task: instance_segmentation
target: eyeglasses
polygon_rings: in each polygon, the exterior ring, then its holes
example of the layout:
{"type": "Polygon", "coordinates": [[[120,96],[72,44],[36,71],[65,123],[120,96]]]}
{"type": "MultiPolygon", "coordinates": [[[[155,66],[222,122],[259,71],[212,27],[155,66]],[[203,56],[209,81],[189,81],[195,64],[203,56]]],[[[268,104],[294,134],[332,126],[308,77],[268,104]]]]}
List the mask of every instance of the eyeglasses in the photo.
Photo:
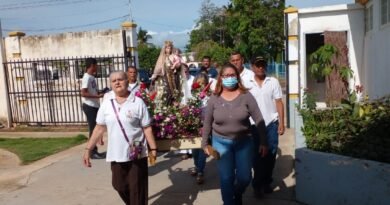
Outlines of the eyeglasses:
{"type": "Polygon", "coordinates": [[[236,74],[222,74],[221,77],[223,78],[236,77],[236,74]]]}

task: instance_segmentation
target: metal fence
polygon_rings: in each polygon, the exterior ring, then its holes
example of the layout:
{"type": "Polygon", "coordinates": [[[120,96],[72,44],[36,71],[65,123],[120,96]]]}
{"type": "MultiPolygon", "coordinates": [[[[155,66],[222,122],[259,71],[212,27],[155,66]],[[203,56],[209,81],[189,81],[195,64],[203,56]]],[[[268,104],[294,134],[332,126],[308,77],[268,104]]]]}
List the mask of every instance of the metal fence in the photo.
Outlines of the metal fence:
{"type": "Polygon", "coordinates": [[[286,68],[285,64],[275,63],[269,63],[267,67],[267,74],[268,74],[282,80],[286,78],[286,68]]]}
{"type": "MultiPolygon", "coordinates": [[[[52,125],[69,124],[86,124],[86,119],[82,110],[82,105],[80,91],[81,82],[85,69],[85,61],[86,57],[51,59],[40,59],[12,61],[4,63],[11,113],[12,123],[18,123],[32,125],[43,125],[48,124],[52,125]]],[[[95,57],[98,62],[98,71],[96,77],[99,91],[109,86],[109,73],[114,70],[125,70],[125,57],[117,55],[118,56],[95,57]]]]}

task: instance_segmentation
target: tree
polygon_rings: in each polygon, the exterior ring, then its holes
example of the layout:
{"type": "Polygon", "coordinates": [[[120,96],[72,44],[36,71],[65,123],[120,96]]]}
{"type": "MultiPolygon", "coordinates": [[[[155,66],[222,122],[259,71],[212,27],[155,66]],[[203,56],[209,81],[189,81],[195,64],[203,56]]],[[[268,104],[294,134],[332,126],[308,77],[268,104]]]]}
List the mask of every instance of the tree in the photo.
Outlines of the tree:
{"type": "Polygon", "coordinates": [[[140,27],[137,33],[137,40],[139,45],[146,44],[148,44],[148,40],[152,38],[152,37],[153,36],[149,35],[147,30],[143,30],[142,27],[140,27]]]}
{"type": "Polygon", "coordinates": [[[230,39],[225,37],[225,30],[226,30],[224,22],[225,20],[225,8],[216,6],[208,0],[203,0],[200,11],[200,17],[196,23],[196,28],[190,32],[190,42],[187,48],[191,49],[199,43],[206,41],[210,41],[216,42],[222,45],[224,45],[226,41],[230,39]]]}
{"type": "Polygon", "coordinates": [[[138,49],[138,53],[140,68],[147,70],[150,72],[152,72],[154,68],[156,62],[160,53],[161,48],[156,47],[153,45],[139,44],[138,49]]]}
{"type": "Polygon", "coordinates": [[[234,48],[242,53],[247,57],[251,57],[254,55],[262,55],[268,58],[275,59],[279,53],[284,49],[284,36],[283,19],[284,1],[276,0],[231,0],[231,4],[228,6],[226,23],[228,28],[228,33],[233,39],[234,48]]]}
{"type": "Polygon", "coordinates": [[[230,53],[233,52],[231,48],[224,47],[213,41],[209,40],[209,41],[200,42],[193,47],[193,51],[197,54],[196,57],[196,61],[201,61],[203,56],[209,56],[211,57],[213,62],[217,63],[219,65],[223,65],[229,58],[230,53]]]}
{"type": "Polygon", "coordinates": [[[317,80],[325,77],[326,89],[326,102],[328,106],[338,106],[344,98],[345,101],[348,97],[348,80],[353,76],[353,72],[350,67],[346,65],[346,62],[343,62],[343,56],[345,60],[347,54],[343,54],[337,47],[331,44],[325,44],[309,56],[310,61],[312,65],[309,67],[309,71],[317,80]]]}

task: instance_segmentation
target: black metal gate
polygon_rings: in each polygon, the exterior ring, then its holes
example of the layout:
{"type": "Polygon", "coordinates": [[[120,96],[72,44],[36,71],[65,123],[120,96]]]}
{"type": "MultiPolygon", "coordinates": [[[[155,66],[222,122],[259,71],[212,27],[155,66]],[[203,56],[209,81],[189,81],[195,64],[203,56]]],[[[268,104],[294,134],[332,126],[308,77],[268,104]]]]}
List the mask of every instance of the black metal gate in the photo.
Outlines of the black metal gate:
{"type": "MultiPolygon", "coordinates": [[[[11,115],[12,123],[35,125],[69,125],[86,124],[86,119],[81,108],[82,107],[80,89],[82,77],[85,71],[85,57],[80,57],[76,58],[20,60],[4,63],[6,77],[6,81],[8,86],[9,102],[11,110],[11,115]]],[[[96,77],[99,91],[109,86],[109,72],[115,70],[125,70],[125,57],[119,56],[99,57],[95,57],[98,62],[98,71],[96,77]]]]}

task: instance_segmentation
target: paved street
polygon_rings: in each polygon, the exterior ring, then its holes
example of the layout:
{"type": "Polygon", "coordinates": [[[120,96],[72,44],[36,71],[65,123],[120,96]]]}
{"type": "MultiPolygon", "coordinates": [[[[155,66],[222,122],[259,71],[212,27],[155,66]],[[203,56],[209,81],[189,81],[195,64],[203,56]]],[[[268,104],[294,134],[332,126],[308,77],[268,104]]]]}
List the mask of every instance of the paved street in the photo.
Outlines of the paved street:
{"type": "MultiPolygon", "coordinates": [[[[111,185],[111,172],[108,164],[103,160],[93,160],[92,168],[85,168],[82,164],[81,157],[85,144],[83,144],[26,166],[13,165],[0,168],[0,205],[23,205],[27,203],[31,205],[50,205],[55,204],[78,205],[90,205],[123,204],[111,185]]],[[[206,205],[222,204],[215,160],[209,158],[206,167],[205,184],[197,185],[194,178],[189,175],[189,169],[193,167],[193,159],[183,160],[178,156],[172,153],[164,153],[159,156],[157,165],[149,168],[149,204],[158,205],[176,205],[193,204],[206,205]]],[[[300,204],[294,201],[294,191],[295,183],[293,166],[294,160],[294,147],[293,130],[287,130],[286,134],[281,137],[275,175],[275,191],[261,200],[254,199],[250,186],[244,196],[244,204],[256,204],[293,205],[300,204]]],[[[0,137],[5,137],[4,132],[0,132],[0,137]]],[[[4,151],[0,153],[4,156],[4,151]]]]}

